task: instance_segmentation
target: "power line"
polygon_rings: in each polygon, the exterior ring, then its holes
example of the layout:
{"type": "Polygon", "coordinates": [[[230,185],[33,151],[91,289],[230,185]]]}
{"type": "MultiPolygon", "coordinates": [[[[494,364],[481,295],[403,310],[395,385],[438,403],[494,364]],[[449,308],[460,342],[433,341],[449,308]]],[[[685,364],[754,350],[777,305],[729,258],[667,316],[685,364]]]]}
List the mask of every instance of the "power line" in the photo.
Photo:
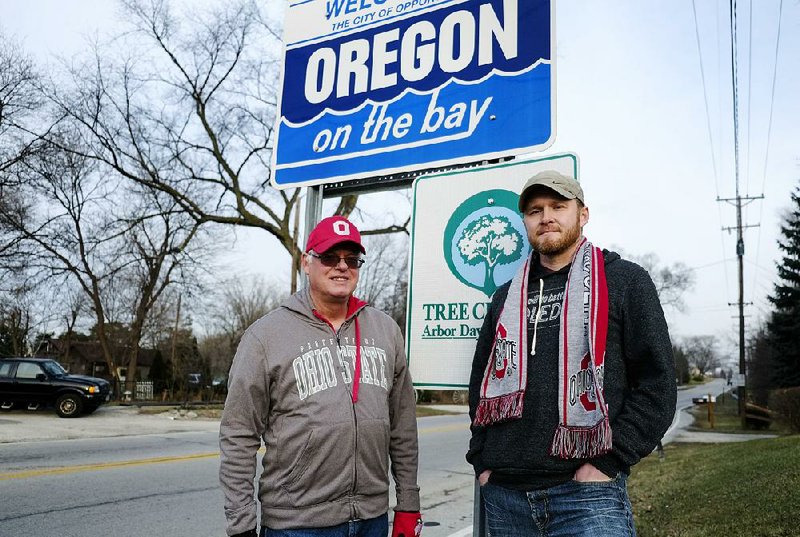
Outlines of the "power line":
{"type": "Polygon", "coordinates": [[[711,153],[712,166],[714,177],[716,194],[719,198],[718,173],[711,124],[707,93],[707,89],[703,61],[696,8],[696,0],[692,0],[692,4],[695,30],[696,43],[698,51],[699,64],[702,84],[704,101],[707,123],[707,128],[711,153]]]}
{"type": "MultiPolygon", "coordinates": [[[[736,0],[731,0],[730,5],[731,31],[731,49],[733,100],[735,185],[737,216],[737,245],[739,298],[738,302],[739,318],[739,374],[744,376],[746,372],[745,353],[743,270],[744,242],[742,235],[742,221],[741,217],[742,201],[740,194],[739,171],[739,133],[738,110],[738,80],[736,0]]],[[[742,426],[745,427],[745,409],[746,393],[744,385],[740,385],[738,389],[739,403],[739,415],[741,416],[742,426]]]]}
{"type": "Polygon", "coordinates": [[[765,157],[763,170],[762,189],[764,193],[767,174],[772,127],[775,97],[775,92],[777,75],[782,22],[783,0],[780,0],[778,18],[778,28],[775,47],[775,54],[770,101],[770,109],[767,136],[765,157]]]}
{"type": "Polygon", "coordinates": [[[740,185],[739,178],[739,125],[738,102],[738,56],[737,49],[738,45],[737,32],[736,0],[730,0],[731,48],[731,63],[732,67],[731,71],[733,94],[733,112],[734,134],[734,161],[735,187],[736,197],[739,197],[739,189],[740,185]]]}
{"type": "MultiPolygon", "coordinates": [[[[701,78],[703,90],[704,106],[705,106],[707,129],[709,140],[716,196],[720,198],[719,181],[719,177],[716,159],[716,153],[710,118],[710,111],[708,103],[708,94],[699,31],[699,27],[696,6],[696,0],[692,0],[692,7],[696,41],[701,78]]],[[[724,271],[726,282],[726,290],[729,286],[728,270],[726,265],[724,271]]],[[[721,209],[718,205],[718,217],[722,228],[723,217],[721,209]]],[[[724,237],[720,236],[722,252],[725,251],[724,237]]],[[[719,24],[716,25],[718,30],[719,24]]]]}
{"type": "Polygon", "coordinates": [[[748,55],[748,73],[747,104],[748,108],[747,115],[747,151],[746,149],[747,163],[745,185],[745,193],[749,193],[749,185],[751,162],[751,145],[752,119],[752,64],[752,55],[753,35],[752,31],[753,25],[753,9],[752,11],[753,0],[750,0],[749,4],[748,55]]]}
{"type": "MultiPolygon", "coordinates": [[[[782,24],[783,0],[780,0],[778,12],[778,26],[775,44],[774,66],[773,70],[772,83],[770,94],[770,101],[768,127],[766,141],[764,163],[762,175],[762,183],[761,192],[764,193],[765,189],[767,175],[773,118],[777,75],[782,24]]],[[[761,229],[759,229],[756,245],[756,263],[759,261],[761,241],[761,229]]],[[[764,203],[760,207],[758,220],[761,221],[763,216],[764,203]]],[[[755,289],[758,273],[754,273],[753,287],[755,289]]]]}

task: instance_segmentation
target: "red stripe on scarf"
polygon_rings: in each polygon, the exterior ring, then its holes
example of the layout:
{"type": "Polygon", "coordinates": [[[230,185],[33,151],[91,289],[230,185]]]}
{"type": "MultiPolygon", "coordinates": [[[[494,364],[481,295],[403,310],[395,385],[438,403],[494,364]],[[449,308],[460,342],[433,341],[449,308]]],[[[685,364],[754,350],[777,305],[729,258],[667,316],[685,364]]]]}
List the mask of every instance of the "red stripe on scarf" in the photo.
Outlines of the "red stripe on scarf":
{"type": "MultiPolygon", "coordinates": [[[[592,351],[594,354],[593,358],[596,368],[604,364],[608,326],[608,316],[609,306],[607,285],[601,285],[600,282],[606,282],[606,278],[604,264],[604,256],[601,249],[593,247],[593,260],[594,262],[593,273],[597,275],[593,280],[592,284],[597,294],[596,301],[596,315],[593,320],[594,332],[593,347],[592,351]]],[[[603,390],[597,389],[596,394],[600,405],[604,415],[608,416],[603,390]]]]}
{"type": "MultiPolygon", "coordinates": [[[[519,334],[523,337],[527,338],[526,323],[527,325],[527,292],[528,282],[526,277],[521,286],[520,293],[519,318],[519,334]]],[[[522,360],[527,362],[529,351],[523,354],[527,356],[521,356],[521,351],[519,358],[520,362],[519,389],[522,390],[527,386],[527,367],[523,367],[522,360]],[[521,374],[524,370],[525,374],[521,374]]],[[[529,256],[525,263],[524,273],[528,275],[528,265],[530,261],[530,257],[529,256]]]]}

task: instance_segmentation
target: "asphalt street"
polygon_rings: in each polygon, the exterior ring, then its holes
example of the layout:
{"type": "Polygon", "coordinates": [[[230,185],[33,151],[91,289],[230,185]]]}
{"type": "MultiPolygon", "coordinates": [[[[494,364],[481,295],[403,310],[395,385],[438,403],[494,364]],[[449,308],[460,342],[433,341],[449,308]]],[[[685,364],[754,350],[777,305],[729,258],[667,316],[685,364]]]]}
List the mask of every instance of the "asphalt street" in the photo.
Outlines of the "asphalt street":
{"type": "MultiPolygon", "coordinates": [[[[105,536],[123,537],[150,534],[195,537],[223,535],[222,496],[217,482],[219,421],[171,412],[160,414],[139,414],[135,407],[106,406],[89,416],[76,419],[61,419],[50,410],[14,410],[0,415],[0,536],[12,535],[105,536]]],[[[473,518],[474,478],[463,456],[469,437],[467,406],[444,405],[451,415],[420,418],[420,482],[425,523],[425,537],[467,537],[471,532],[473,518]]],[[[692,417],[685,410],[692,406],[692,398],[708,394],[718,394],[726,387],[721,380],[679,391],[676,417],[663,442],[709,442],[742,441],[770,435],[732,435],[686,431],[692,417]]]]}

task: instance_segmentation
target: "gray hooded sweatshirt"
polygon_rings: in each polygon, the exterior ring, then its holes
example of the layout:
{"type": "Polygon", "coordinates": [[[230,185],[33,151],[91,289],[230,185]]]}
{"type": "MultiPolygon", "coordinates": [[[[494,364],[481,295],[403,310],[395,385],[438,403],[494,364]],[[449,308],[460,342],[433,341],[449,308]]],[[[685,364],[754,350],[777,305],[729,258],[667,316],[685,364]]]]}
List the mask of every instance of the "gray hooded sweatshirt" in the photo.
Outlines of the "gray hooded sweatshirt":
{"type": "Polygon", "coordinates": [[[352,297],[347,318],[338,331],[314,310],[307,289],[288,298],[285,303],[253,324],[242,337],[230,371],[227,397],[220,427],[220,479],[224,495],[228,535],[233,535],[257,527],[255,494],[256,454],[263,440],[265,447],[257,495],[261,505],[261,525],[274,529],[329,527],[351,520],[378,517],[389,510],[389,460],[396,485],[397,511],[419,511],[419,488],[417,484],[418,448],[413,386],[407,367],[402,335],[396,323],[384,313],[352,297]],[[361,358],[361,373],[354,402],[354,374],[357,353],[361,358]],[[356,324],[360,333],[360,349],[356,349],[356,324]]]}

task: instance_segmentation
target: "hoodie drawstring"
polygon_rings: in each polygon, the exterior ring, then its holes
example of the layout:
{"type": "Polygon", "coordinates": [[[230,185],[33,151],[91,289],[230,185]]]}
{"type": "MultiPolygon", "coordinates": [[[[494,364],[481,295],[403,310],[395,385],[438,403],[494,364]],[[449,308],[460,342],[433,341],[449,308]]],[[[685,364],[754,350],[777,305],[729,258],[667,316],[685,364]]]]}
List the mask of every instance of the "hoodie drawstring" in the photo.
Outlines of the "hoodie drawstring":
{"type": "Polygon", "coordinates": [[[352,399],[353,403],[357,403],[360,382],[361,370],[361,356],[360,347],[361,349],[360,341],[361,343],[360,330],[358,316],[356,316],[354,320],[355,327],[356,349],[355,367],[352,391],[352,399]]]}
{"type": "MultiPolygon", "coordinates": [[[[361,366],[361,346],[360,327],[357,314],[354,317],[356,348],[353,383],[351,396],[353,403],[357,402],[362,367],[361,366]]],[[[337,343],[339,338],[337,332],[333,327],[329,320],[315,309],[311,309],[314,316],[326,323],[337,336],[337,343]]]]}
{"type": "Polygon", "coordinates": [[[541,277],[539,280],[539,295],[538,300],[537,311],[535,317],[534,327],[534,331],[532,339],[531,350],[530,355],[535,356],[538,323],[540,319],[541,315],[543,298],[543,280],[541,277]]]}

